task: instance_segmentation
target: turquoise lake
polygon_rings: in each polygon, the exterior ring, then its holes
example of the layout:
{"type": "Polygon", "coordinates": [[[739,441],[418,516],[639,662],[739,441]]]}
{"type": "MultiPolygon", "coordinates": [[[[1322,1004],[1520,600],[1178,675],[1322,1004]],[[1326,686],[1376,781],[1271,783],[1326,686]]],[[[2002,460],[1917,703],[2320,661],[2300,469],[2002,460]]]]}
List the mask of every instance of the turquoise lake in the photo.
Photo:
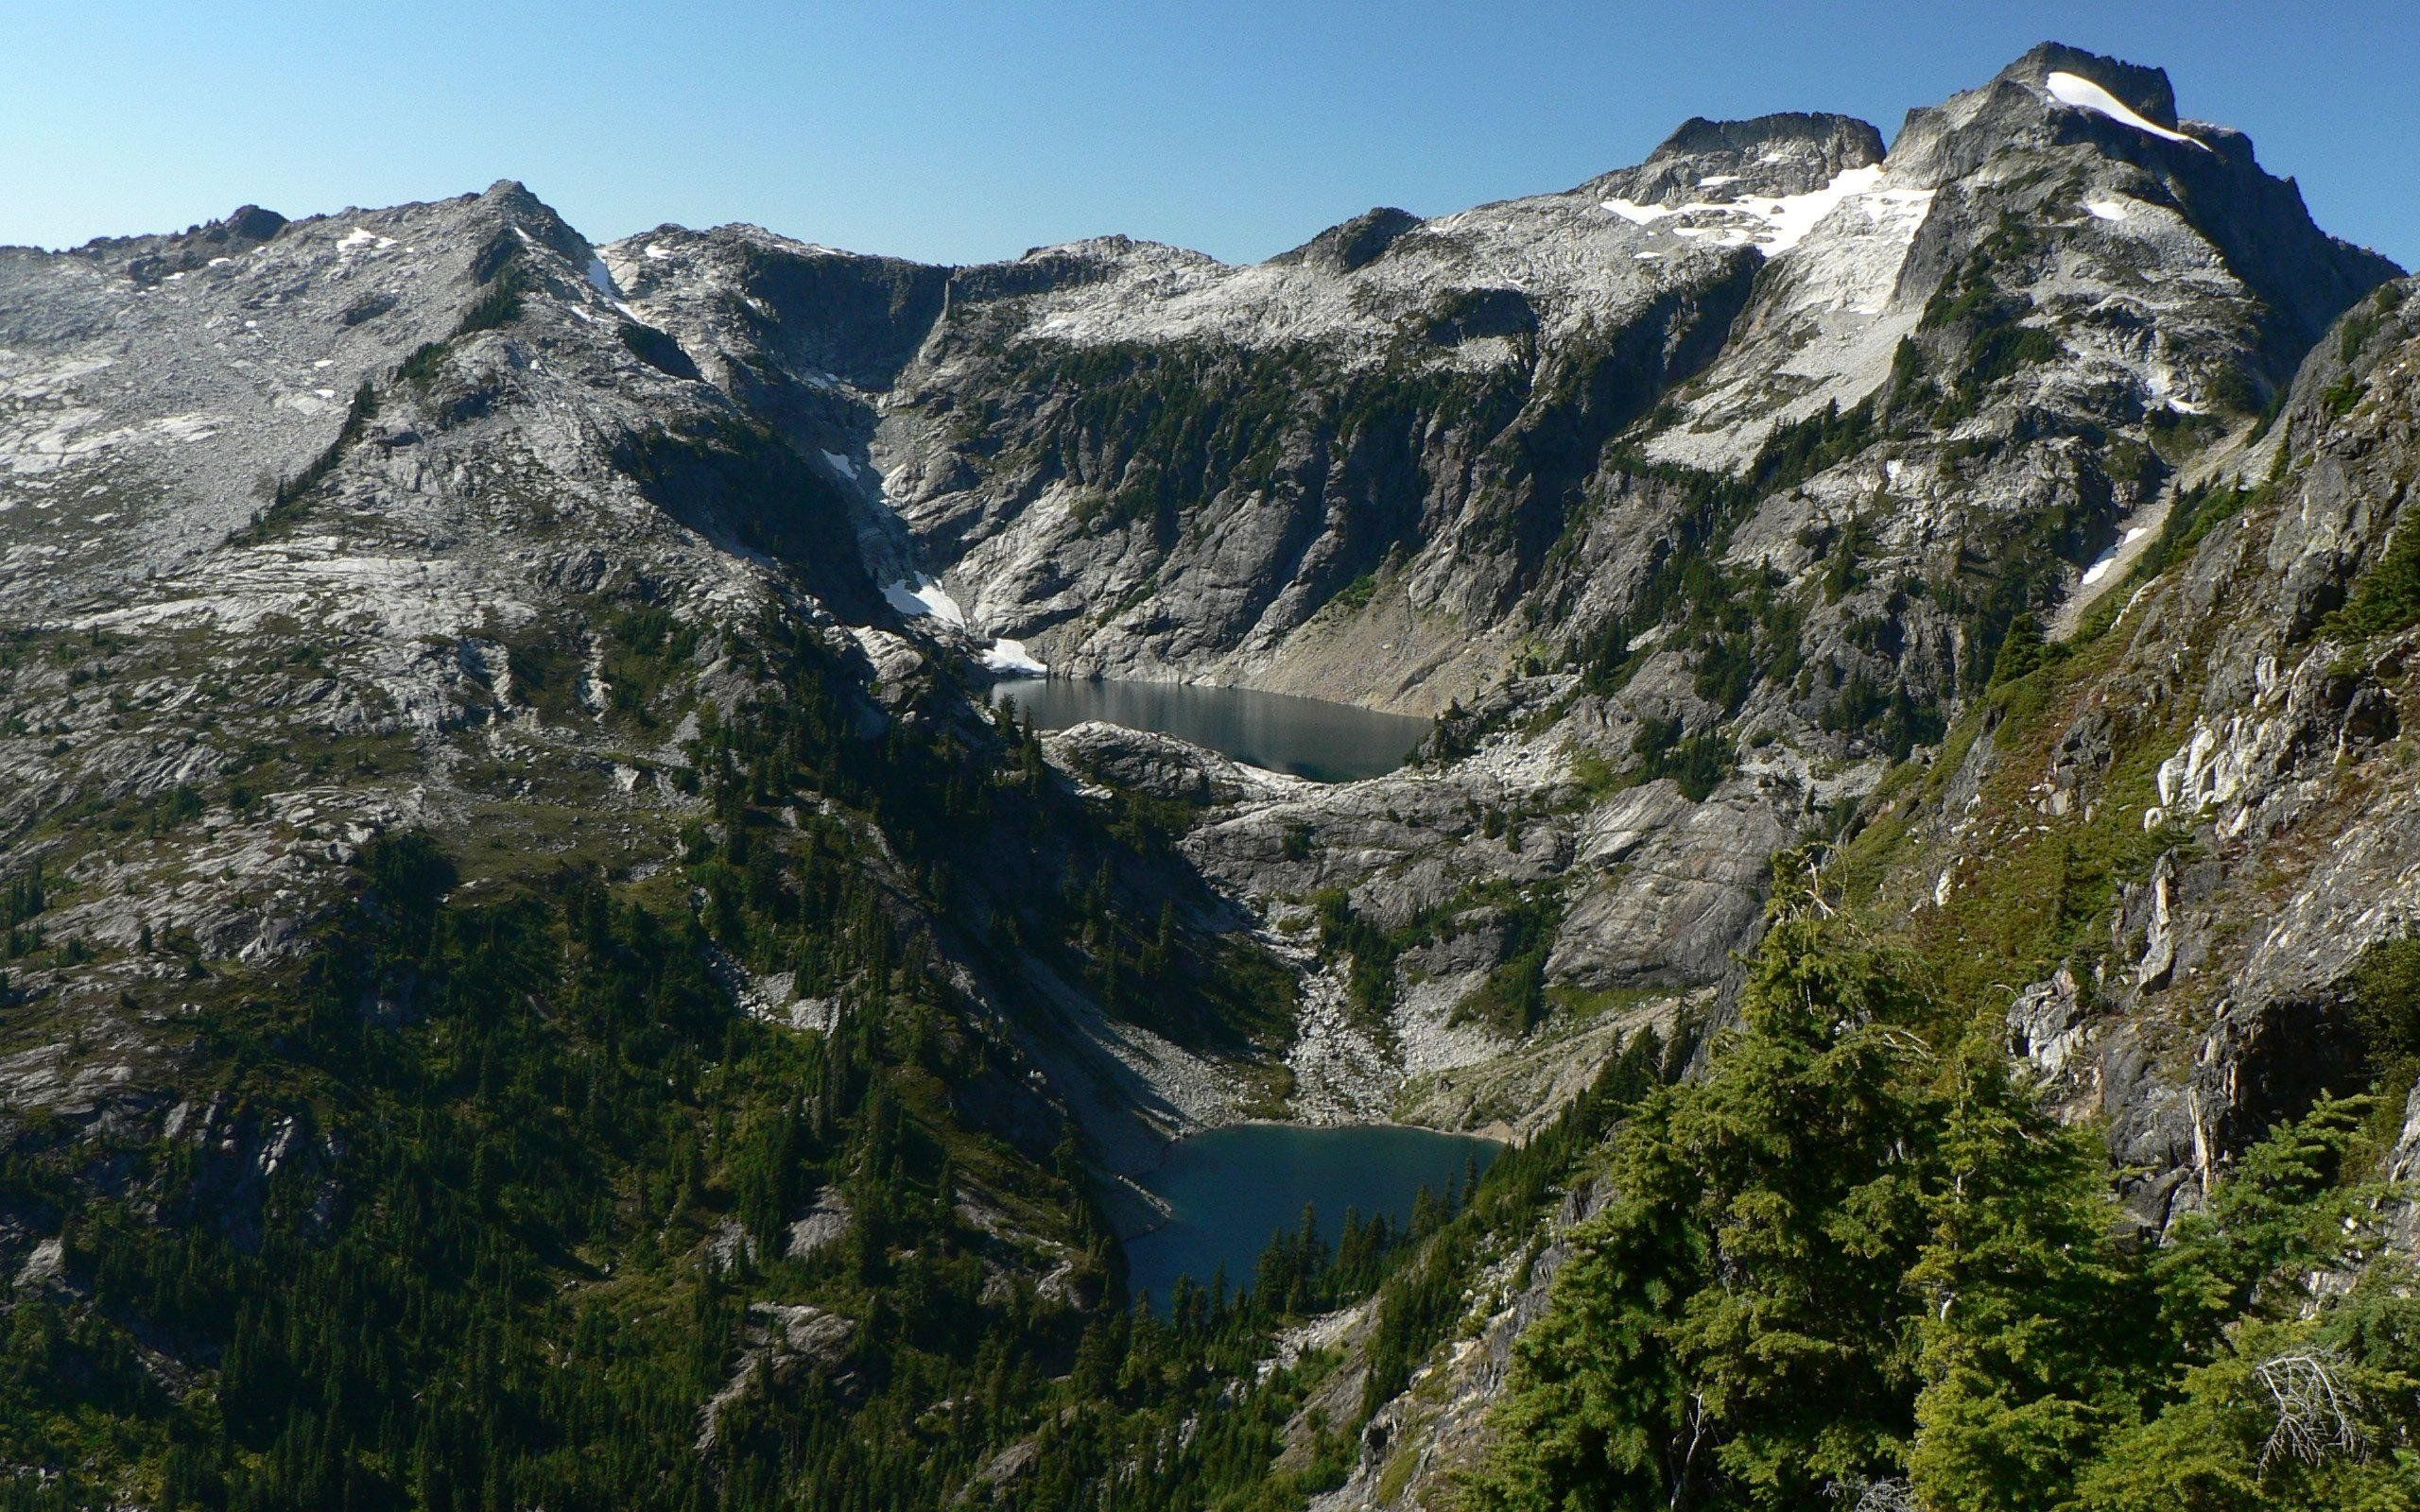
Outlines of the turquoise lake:
{"type": "Polygon", "coordinates": [[[1170,1205],[1174,1216],[1166,1226],[1126,1242],[1131,1291],[1165,1308],[1179,1276],[1189,1275],[1207,1286],[1223,1264],[1232,1286],[1248,1283],[1259,1257],[1279,1231],[1298,1225],[1306,1205],[1316,1208],[1321,1234],[1333,1246],[1348,1207],[1367,1217],[1383,1212],[1395,1222],[1407,1221],[1424,1185],[1441,1197],[1460,1185],[1470,1161],[1485,1169],[1502,1146],[1483,1139],[1399,1126],[1306,1128],[1271,1125],[1243,1125],[1208,1131],[1175,1143],[1160,1167],[1139,1178],[1144,1186],[1170,1205]]]}
{"type": "Polygon", "coordinates": [[[1325,782],[1380,776],[1400,766],[1429,731],[1428,719],[1380,713],[1352,705],[1253,690],[1171,683],[1051,678],[1010,680],[994,685],[994,701],[1011,700],[1042,730],[1062,729],[1093,720],[1177,736],[1258,767],[1325,782]]]}

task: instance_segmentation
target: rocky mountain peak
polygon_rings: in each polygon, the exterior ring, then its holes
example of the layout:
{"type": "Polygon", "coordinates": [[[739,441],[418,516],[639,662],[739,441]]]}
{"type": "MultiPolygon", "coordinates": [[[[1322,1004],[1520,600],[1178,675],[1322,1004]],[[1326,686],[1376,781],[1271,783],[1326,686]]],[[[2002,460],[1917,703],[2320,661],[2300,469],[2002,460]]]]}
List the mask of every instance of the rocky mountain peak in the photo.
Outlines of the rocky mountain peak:
{"type": "Polygon", "coordinates": [[[2028,51],[1979,88],[1961,93],[1940,106],[1912,109],[1890,152],[1890,165],[1897,178],[1936,185],[1979,172],[1994,157],[2012,147],[2049,148],[2078,143],[2092,145],[2110,156],[2156,164],[2183,155],[2203,160],[2197,169],[2223,163],[2256,172],[2249,142],[2235,131],[2200,123],[2188,133],[2180,121],[2173,89],[2165,71],[2048,42],[2028,51]]]}
{"type": "Polygon", "coordinates": [[[1936,106],[1911,111],[1886,163],[1895,181],[1936,189],[1963,184],[1963,193],[2017,194],[2028,176],[2048,168],[2089,189],[2092,217],[2130,234],[2128,256],[2115,260],[2102,276],[2128,284],[2135,266],[2164,243],[2138,234],[2165,217],[2207,248],[2180,264],[2221,270],[2274,313],[2256,357],[2268,382],[2281,381],[2331,318],[2369,288],[2400,271],[2384,259],[2328,236],[2313,224],[2295,186],[2260,167],[2249,138],[2225,127],[2181,120],[2166,72],[2047,42],[2028,52],[1982,86],[1936,106]]]}
{"type": "Polygon", "coordinates": [[[256,205],[247,204],[237,209],[222,220],[211,223],[198,233],[203,239],[223,243],[239,241],[257,245],[276,235],[288,222],[282,215],[256,205]]]}
{"type": "Polygon", "coordinates": [[[1274,264],[1305,263],[1324,267],[1336,273],[1350,273],[1378,259],[1400,236],[1422,226],[1421,218],[1395,207],[1376,207],[1322,232],[1312,240],[1270,260],[1274,264]]]}
{"type": "Polygon", "coordinates": [[[1994,82],[2010,81],[2048,91],[2052,74],[2065,74],[2089,80],[2152,123],[2173,131],[2180,128],[2173,87],[2164,69],[2133,63],[2054,42],[2043,42],[1996,75],[1994,82]]]}
{"type": "Polygon", "coordinates": [[[551,212],[520,180],[504,179],[497,180],[475,198],[483,203],[518,209],[551,212]]]}
{"type": "Polygon", "coordinates": [[[187,228],[184,232],[161,234],[97,238],[76,249],[72,255],[101,265],[117,265],[130,276],[145,283],[174,272],[206,266],[212,260],[238,256],[276,237],[289,223],[281,214],[247,203],[221,218],[187,228]]]}
{"type": "Polygon", "coordinates": [[[594,246],[553,209],[518,180],[501,180],[469,201],[475,212],[496,219],[508,232],[515,231],[534,243],[567,257],[581,266],[596,254],[594,246]]]}
{"type": "Polygon", "coordinates": [[[1886,152],[1879,130],[1861,119],[1838,113],[1791,112],[1730,122],[1693,117],[1680,126],[1638,166],[1603,175],[1582,187],[1580,193],[1645,204],[1806,194],[1827,185],[1842,172],[1880,163],[1886,152]]]}
{"type": "Polygon", "coordinates": [[[1678,157],[1699,157],[1724,152],[1745,155],[1776,149],[1811,148],[1829,157],[1840,169],[1879,161],[1884,148],[1878,130],[1862,119],[1832,112],[1785,112],[1735,121],[1716,121],[1695,116],[1682,124],[1649,157],[1650,163],[1678,157]]]}

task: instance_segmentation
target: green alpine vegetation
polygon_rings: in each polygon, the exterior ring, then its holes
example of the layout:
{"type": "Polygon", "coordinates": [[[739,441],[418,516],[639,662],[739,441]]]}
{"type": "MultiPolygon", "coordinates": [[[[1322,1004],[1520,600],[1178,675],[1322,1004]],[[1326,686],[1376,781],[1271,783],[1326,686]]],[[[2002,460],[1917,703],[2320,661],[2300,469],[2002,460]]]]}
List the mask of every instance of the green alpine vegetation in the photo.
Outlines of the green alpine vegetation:
{"type": "MultiPolygon", "coordinates": [[[[1998,1512],[2411,1507],[2420,1489],[2420,1306],[2408,1263],[2376,1262],[2395,1205],[2361,1178],[2379,1154],[2366,1099],[2324,1100],[2214,1178],[2207,1202],[2160,1242],[2123,1220],[2098,1132],[2057,1123],[2009,1063],[1992,1009],[1965,1010],[1940,993],[1920,955],[1868,934],[1839,909],[1804,856],[1779,863],[1770,929],[1742,994],[1738,1028],[1717,1039],[1705,1075],[1651,1095],[1616,1133],[1605,1178],[1613,1200],[1580,1229],[1547,1315],[1523,1338],[1492,1454],[1465,1486],[1469,1512],[1564,1512],[1567,1509],[1863,1506],[1998,1512]]],[[[2398,990],[2401,957],[2377,966],[2381,999],[2398,990]]]]}

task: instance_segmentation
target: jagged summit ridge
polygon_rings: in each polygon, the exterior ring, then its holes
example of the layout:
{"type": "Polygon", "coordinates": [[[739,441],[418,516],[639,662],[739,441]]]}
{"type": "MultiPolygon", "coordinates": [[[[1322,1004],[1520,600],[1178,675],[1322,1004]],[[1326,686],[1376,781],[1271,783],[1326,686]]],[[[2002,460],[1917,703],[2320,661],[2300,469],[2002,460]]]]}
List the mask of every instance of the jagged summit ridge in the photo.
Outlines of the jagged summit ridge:
{"type": "Polygon", "coordinates": [[[1354,272],[1383,254],[1400,237],[1423,225],[1421,218],[1395,207],[1377,207],[1321,233],[1307,243],[1273,257],[1272,262],[1320,262],[1340,274],[1354,272]]]}
{"type": "Polygon", "coordinates": [[[2034,46],[2000,72],[1996,78],[2046,87],[2052,74],[2067,74],[2086,78],[2158,126],[2172,131],[2180,128],[2174,88],[2164,68],[2132,63],[2048,40],[2034,46]]]}
{"type": "Polygon", "coordinates": [[[2396,268],[2328,236],[2312,224],[2293,186],[2263,172],[2242,134],[2198,122],[2182,130],[2166,73],[2046,42],[1984,83],[1940,105],[1914,109],[1879,166],[1879,184],[1924,207],[1894,227],[1841,214],[1811,229],[1781,275],[1766,285],[1722,361],[1684,410],[1685,421],[1651,443],[1658,456],[1725,466],[1746,457],[1772,423],[1853,404],[1882,387],[1900,340],[1915,332],[1934,293],[2003,226],[2063,242],[2063,257],[2025,271],[2036,308],[2061,311],[2062,338],[2152,404],[2191,414],[2210,407],[2219,367],[2249,362],[2258,386],[2273,391],[2329,317],[2396,268]]]}
{"type": "MultiPolygon", "coordinates": [[[[1493,627],[1538,580],[1542,555],[1615,441],[1659,460],[1726,471],[1747,462],[1775,427],[1881,400],[1905,357],[1977,392],[1939,410],[1948,448],[2025,448],[2024,435],[2101,435],[2259,406],[2330,318],[2393,267],[2327,238],[2238,134],[2195,123],[2184,143],[2164,74],[2047,43],[1974,90],[1913,114],[1894,144],[1854,117],[1803,112],[1683,124],[1642,163],[1565,190],[1427,217],[1381,207],[1255,266],[1123,237],[1096,237],[979,266],[919,271],[740,230],[649,232],[607,252],[640,315],[676,333],[716,380],[747,391],[776,371],[814,421],[883,530],[886,581],[941,580],[976,627],[1036,644],[1051,665],[1133,675],[1240,678],[1321,693],[1343,676],[1373,696],[1445,700],[1444,665],[1491,666],[1500,645],[1372,630],[1368,645],[1311,652],[1323,605],[1357,577],[1396,573],[1411,608],[1493,627]],[[1150,390],[1164,413],[1263,415],[1248,431],[1171,435],[1182,455],[1136,457],[1133,437],[1087,420],[1126,387],[1150,390]],[[1387,414],[1388,439],[1355,430],[1372,401],[1417,387],[1447,396],[1387,414]],[[2103,91],[2098,110],[2058,98],[2054,74],[2103,91]],[[2028,353],[2010,372],[1970,366],[1985,346],[2028,353]],[[1195,537],[1173,522],[1202,514],[1227,523],[1195,537]],[[977,402],[1002,429],[969,439],[977,402]]],[[[1956,487],[1911,450],[1889,460],[1890,494],[1911,523],[1957,512],[1956,487]]]]}
{"type": "Polygon", "coordinates": [[[1575,194],[1661,205],[1719,191],[1724,198],[1799,195],[1824,187],[1843,173],[1880,163],[1886,152],[1880,132],[1868,122],[1837,113],[1783,112],[1738,121],[1714,121],[1695,116],[1679,127],[1638,165],[1603,174],[1581,186],[1575,194]]]}

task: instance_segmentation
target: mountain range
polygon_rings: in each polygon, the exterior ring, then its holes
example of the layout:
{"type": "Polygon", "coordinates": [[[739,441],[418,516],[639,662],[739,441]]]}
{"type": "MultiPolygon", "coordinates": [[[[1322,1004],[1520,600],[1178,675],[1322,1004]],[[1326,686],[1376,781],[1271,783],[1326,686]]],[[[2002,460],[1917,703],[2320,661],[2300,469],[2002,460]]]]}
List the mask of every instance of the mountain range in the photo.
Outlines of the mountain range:
{"type": "MultiPolygon", "coordinates": [[[[0,257],[0,1492],[23,1506],[2403,1506],[2413,1493],[2411,1180],[2420,1157],[2420,796],[2411,783],[2420,550],[2401,518],[2420,459],[2420,310],[2399,267],[2325,233],[2239,131],[2182,117],[2166,74],[2049,43],[1897,129],[1806,112],[1682,124],[1642,164],[1429,220],[1379,207],[1252,266],[1113,235],[959,268],[829,249],[743,225],[590,242],[524,187],[296,220],[253,206],[189,231],[0,257]],[[1246,1120],[1483,1132],[1513,1150],[1410,1231],[1354,1228],[1270,1252],[1249,1293],[1132,1310],[1120,1246],[1156,1220],[1146,1178],[1174,1139],[1246,1120]],[[987,695],[1039,673],[1299,694],[1430,720],[1414,759],[1387,776],[1320,783],[1103,722],[1042,733],[987,695]],[[2052,1332],[2091,1246],[2115,1296],[2201,1286],[2156,1379],[2080,1365],[2099,1393],[1987,1473],[1941,1394],[2027,1347],[1946,1337],[1953,1296],[1996,1296],[2052,1332]],[[1729,1206],[1702,1219],[1707,1292],[1788,1297],[1707,1344],[1711,1301],[1637,1349],[1730,1384],[1586,1386],[1661,1272],[1640,1256],[1659,1148],[1729,1206]],[[2082,1226],[1945,1288],[1966,1181],[2048,1179],[2022,1202],[2082,1226]],[[1996,1097],[2031,1158],[1908,1153],[1996,1097]],[[2161,1443],[2200,1445],[2171,1501],[2120,1482],[2161,1443]],[[1871,1336],[1785,1313],[1872,1283],[1871,1336]],[[1805,1147],[1717,1158],[1768,1119],[1805,1147]],[[1834,1075],[1747,1083],[1802,1051],[1834,1075]]],[[[2041,1382],[1988,1400],[2047,1421],[2041,1382]]]]}

